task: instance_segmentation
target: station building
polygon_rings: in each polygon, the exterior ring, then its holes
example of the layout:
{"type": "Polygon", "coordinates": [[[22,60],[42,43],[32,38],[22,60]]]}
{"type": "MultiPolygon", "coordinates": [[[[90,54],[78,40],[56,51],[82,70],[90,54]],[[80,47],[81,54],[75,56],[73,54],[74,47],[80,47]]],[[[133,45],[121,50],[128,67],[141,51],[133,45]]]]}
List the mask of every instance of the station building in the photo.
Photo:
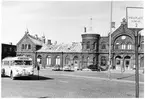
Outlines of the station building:
{"type": "MultiPolygon", "coordinates": [[[[54,43],[52,45],[51,40],[46,40],[45,36],[42,36],[41,38],[36,35],[34,36],[30,35],[29,31],[26,31],[24,35],[17,44],[17,56],[21,55],[25,55],[30,57],[33,59],[33,63],[35,64],[37,63],[41,65],[43,68],[52,67],[56,65],[60,65],[62,67],[66,65],[72,65],[80,69],[87,67],[91,65],[97,66],[101,66],[104,70],[108,68],[109,52],[109,36],[100,36],[100,34],[92,33],[83,33],[81,34],[82,40],[82,42],[72,42],[72,44],[63,44],[65,43],[60,44],[54,43]]],[[[125,19],[124,18],[120,25],[111,35],[111,56],[112,68],[115,69],[119,70],[123,68],[127,70],[131,70],[134,68],[135,64],[135,39],[134,32],[131,30],[127,28],[127,23],[125,19]]],[[[144,38],[142,35],[141,37],[139,49],[139,58],[138,56],[139,61],[139,65],[140,69],[143,69],[144,65],[144,38]]]]}

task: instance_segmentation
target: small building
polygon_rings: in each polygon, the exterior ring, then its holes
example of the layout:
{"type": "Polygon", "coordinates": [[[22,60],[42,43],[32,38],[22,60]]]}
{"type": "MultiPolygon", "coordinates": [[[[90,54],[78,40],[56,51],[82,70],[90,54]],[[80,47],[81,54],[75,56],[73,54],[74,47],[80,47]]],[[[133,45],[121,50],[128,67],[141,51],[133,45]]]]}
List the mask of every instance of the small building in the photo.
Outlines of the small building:
{"type": "Polygon", "coordinates": [[[16,55],[16,45],[12,45],[12,43],[8,44],[3,44],[2,42],[1,47],[2,47],[1,54],[2,58],[1,56],[2,59],[6,57],[15,57],[16,55]]]}
{"type": "MultiPolygon", "coordinates": [[[[52,67],[56,65],[60,65],[62,67],[66,65],[72,65],[80,69],[93,65],[97,68],[99,65],[102,69],[106,70],[108,69],[109,51],[109,35],[107,36],[102,36],[102,37],[98,34],[91,32],[82,33],[82,42],[72,42],[71,44],[67,44],[61,43],[63,44],[56,44],[58,43],[53,44],[52,45],[51,40],[47,40],[47,42],[45,42],[45,36],[42,36],[40,39],[37,35],[35,36],[30,35],[28,31],[27,31],[20,41],[18,42],[17,47],[17,55],[24,55],[28,56],[32,58],[34,63],[39,63],[42,67],[46,68],[48,67],[52,67]]],[[[125,19],[124,18],[120,25],[111,35],[111,58],[112,68],[121,70],[120,69],[124,68],[129,70],[134,68],[135,62],[135,39],[134,32],[131,30],[127,28],[127,23],[125,19]]],[[[139,50],[139,64],[140,68],[144,68],[144,38],[142,35],[139,50]]]]}

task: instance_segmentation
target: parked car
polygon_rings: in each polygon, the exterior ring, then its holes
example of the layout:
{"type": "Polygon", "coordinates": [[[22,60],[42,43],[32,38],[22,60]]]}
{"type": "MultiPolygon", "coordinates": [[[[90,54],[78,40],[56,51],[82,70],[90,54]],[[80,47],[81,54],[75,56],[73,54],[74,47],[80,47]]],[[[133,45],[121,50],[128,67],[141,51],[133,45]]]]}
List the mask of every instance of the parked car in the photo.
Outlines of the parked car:
{"type": "Polygon", "coordinates": [[[74,67],[70,65],[65,65],[63,68],[64,71],[74,71],[74,67]]]}
{"type": "Polygon", "coordinates": [[[84,68],[81,70],[86,71],[92,71],[92,70],[88,68],[84,68]]]}
{"type": "Polygon", "coordinates": [[[56,66],[52,67],[52,70],[55,71],[61,71],[62,69],[63,68],[59,65],[54,65],[56,66]]]}

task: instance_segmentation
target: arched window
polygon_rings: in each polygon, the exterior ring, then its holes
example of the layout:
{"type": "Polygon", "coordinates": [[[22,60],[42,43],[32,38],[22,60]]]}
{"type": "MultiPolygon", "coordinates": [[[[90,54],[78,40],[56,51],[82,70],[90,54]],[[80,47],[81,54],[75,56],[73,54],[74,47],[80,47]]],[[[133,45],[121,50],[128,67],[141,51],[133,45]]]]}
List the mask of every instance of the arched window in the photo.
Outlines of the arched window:
{"type": "Polygon", "coordinates": [[[103,56],[101,58],[101,66],[106,66],[107,63],[106,58],[107,57],[103,56]]]}
{"type": "Polygon", "coordinates": [[[37,59],[37,63],[40,64],[42,63],[42,56],[40,55],[38,55],[37,59]]]}
{"type": "Polygon", "coordinates": [[[65,64],[69,64],[70,62],[70,58],[67,56],[65,59],[65,64]]]}
{"type": "Polygon", "coordinates": [[[57,56],[56,59],[56,65],[60,65],[60,56],[57,56]]]}
{"type": "Polygon", "coordinates": [[[93,60],[93,65],[96,65],[96,57],[94,57],[93,60]]]}
{"type": "Polygon", "coordinates": [[[115,45],[115,49],[119,49],[119,43],[116,43],[115,45]]]}
{"type": "Polygon", "coordinates": [[[51,65],[51,56],[47,56],[47,65],[51,65]]]}
{"type": "Polygon", "coordinates": [[[86,49],[90,49],[90,41],[88,41],[87,44],[86,49]]]}
{"type": "Polygon", "coordinates": [[[102,49],[106,49],[106,44],[102,44],[102,49]]]}
{"type": "Polygon", "coordinates": [[[121,48],[124,49],[126,49],[126,45],[124,44],[122,44],[121,48]]]}
{"type": "Polygon", "coordinates": [[[130,43],[127,44],[127,49],[132,49],[132,44],[130,43]]]}
{"type": "Polygon", "coordinates": [[[87,66],[91,65],[89,63],[90,58],[88,56],[87,59],[87,66]]]}
{"type": "Polygon", "coordinates": [[[93,45],[93,49],[96,49],[97,44],[94,42],[93,45]]]}
{"type": "Polygon", "coordinates": [[[29,49],[31,49],[31,45],[29,43],[28,48],[29,49]]]}

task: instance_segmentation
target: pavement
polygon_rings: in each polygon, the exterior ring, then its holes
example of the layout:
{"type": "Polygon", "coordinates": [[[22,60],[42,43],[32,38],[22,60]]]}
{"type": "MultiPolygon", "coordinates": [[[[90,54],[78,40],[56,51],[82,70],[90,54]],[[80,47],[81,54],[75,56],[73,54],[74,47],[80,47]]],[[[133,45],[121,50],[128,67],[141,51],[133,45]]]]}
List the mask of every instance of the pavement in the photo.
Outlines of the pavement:
{"type": "MultiPolygon", "coordinates": [[[[55,70],[54,75],[59,75],[70,76],[79,77],[88,78],[97,79],[108,80],[117,81],[126,82],[135,83],[135,71],[127,71],[123,72],[116,70],[112,70],[110,73],[110,75],[108,71],[99,71],[101,72],[95,71],[76,71],[72,72],[60,71],[56,71],[55,70]],[[58,73],[55,73],[56,72],[58,73]]],[[[139,83],[144,84],[144,72],[143,74],[141,70],[139,73],[139,83]]],[[[47,68],[49,69],[42,69],[39,71],[43,72],[44,76],[45,76],[45,71],[48,71],[46,75],[50,73],[49,72],[52,72],[51,68],[47,68]]],[[[34,71],[37,73],[37,70],[34,71]]],[[[53,73],[50,74],[53,75],[53,73]]]]}
{"type": "MultiPolygon", "coordinates": [[[[2,77],[1,82],[1,92],[2,98],[134,98],[135,96],[135,88],[134,79],[135,75],[134,74],[126,73],[111,73],[111,79],[108,78],[108,74],[107,72],[87,71],[77,71],[73,72],[67,71],[53,71],[50,69],[41,69],[39,72],[39,81],[38,78],[38,71],[34,69],[34,74],[35,75],[30,78],[25,78],[21,77],[16,79],[17,80],[12,80],[8,77],[2,77]]],[[[144,75],[140,73],[140,82],[139,86],[140,86],[139,90],[140,94],[140,98],[144,98],[144,75]]]]}

